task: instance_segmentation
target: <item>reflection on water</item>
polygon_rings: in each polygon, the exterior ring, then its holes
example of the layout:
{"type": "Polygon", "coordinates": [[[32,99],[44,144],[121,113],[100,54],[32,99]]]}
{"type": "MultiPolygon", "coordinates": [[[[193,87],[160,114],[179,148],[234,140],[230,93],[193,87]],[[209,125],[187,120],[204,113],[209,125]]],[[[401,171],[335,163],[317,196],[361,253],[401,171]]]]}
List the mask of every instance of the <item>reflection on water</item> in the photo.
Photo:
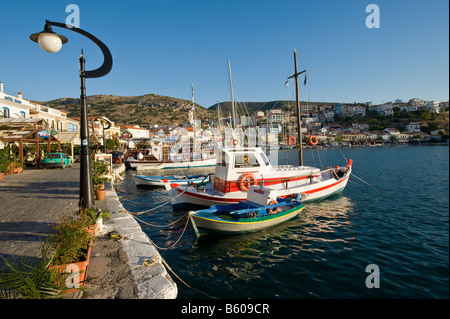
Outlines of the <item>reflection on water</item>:
{"type": "MultiPolygon", "coordinates": [[[[204,236],[196,239],[189,251],[190,261],[205,263],[206,260],[210,267],[207,273],[195,273],[196,276],[205,276],[205,281],[215,276],[219,278],[224,275],[230,280],[240,280],[249,281],[255,279],[259,279],[266,270],[284,262],[295,262],[296,255],[300,255],[309,252],[324,251],[325,247],[319,242],[328,242],[327,247],[334,247],[329,242],[336,242],[345,246],[354,236],[343,237],[341,228],[347,228],[351,226],[348,215],[354,208],[349,198],[343,196],[316,203],[310,203],[302,212],[298,218],[265,230],[254,233],[229,236],[204,236]]],[[[345,247],[341,249],[351,249],[345,247]]]]}

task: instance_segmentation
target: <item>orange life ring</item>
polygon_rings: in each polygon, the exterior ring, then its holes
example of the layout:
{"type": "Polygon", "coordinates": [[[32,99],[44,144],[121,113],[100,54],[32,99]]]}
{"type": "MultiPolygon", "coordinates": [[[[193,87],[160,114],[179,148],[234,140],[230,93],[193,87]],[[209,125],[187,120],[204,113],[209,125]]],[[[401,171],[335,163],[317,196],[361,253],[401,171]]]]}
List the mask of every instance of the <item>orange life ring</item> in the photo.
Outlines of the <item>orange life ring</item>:
{"type": "Polygon", "coordinates": [[[236,139],[232,139],[232,142],[233,146],[237,146],[239,143],[240,142],[236,139]]]}
{"type": "MultiPolygon", "coordinates": [[[[268,208],[267,211],[268,214],[273,214],[278,212],[279,208],[280,207],[276,207],[272,208],[268,208]]],[[[271,200],[268,205],[273,205],[279,203],[275,200],[271,200]]]]}
{"type": "Polygon", "coordinates": [[[317,145],[318,141],[317,137],[313,135],[312,134],[309,138],[309,143],[312,145],[317,145]]]}
{"type": "Polygon", "coordinates": [[[295,136],[290,136],[288,139],[288,145],[294,145],[296,143],[296,139],[295,136]]]}
{"type": "Polygon", "coordinates": [[[244,192],[246,192],[249,190],[250,186],[258,184],[257,183],[257,181],[253,174],[245,174],[241,176],[238,181],[239,181],[239,189],[244,192]],[[245,181],[247,182],[244,182],[245,181]]]}
{"type": "Polygon", "coordinates": [[[190,160],[190,155],[186,153],[186,154],[183,155],[183,159],[186,161],[190,160]]]}

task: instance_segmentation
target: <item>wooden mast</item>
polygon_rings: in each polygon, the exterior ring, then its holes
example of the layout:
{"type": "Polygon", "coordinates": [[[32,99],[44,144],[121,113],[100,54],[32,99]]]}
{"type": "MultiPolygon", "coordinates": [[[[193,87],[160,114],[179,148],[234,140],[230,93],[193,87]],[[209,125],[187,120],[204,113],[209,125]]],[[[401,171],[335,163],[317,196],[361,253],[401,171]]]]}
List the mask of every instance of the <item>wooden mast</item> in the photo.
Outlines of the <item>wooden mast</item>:
{"type": "Polygon", "coordinates": [[[302,143],[301,122],[301,114],[299,97],[298,76],[303,73],[307,71],[305,70],[298,72],[297,67],[296,49],[294,52],[295,74],[289,77],[288,78],[288,79],[294,77],[295,77],[296,97],[297,122],[298,126],[298,136],[297,147],[299,154],[299,165],[303,167],[303,160],[302,143]]]}

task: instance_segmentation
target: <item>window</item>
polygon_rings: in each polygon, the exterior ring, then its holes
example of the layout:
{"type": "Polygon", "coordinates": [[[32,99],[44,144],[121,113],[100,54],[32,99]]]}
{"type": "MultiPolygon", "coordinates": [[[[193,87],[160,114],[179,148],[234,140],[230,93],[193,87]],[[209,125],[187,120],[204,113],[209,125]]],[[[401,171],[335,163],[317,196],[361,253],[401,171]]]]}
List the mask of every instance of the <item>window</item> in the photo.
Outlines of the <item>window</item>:
{"type": "Polygon", "coordinates": [[[11,117],[10,116],[10,110],[8,108],[4,107],[3,108],[3,112],[4,116],[2,117],[7,118],[11,117]]]}
{"type": "Polygon", "coordinates": [[[255,154],[251,153],[242,153],[240,154],[235,154],[235,168],[257,167],[261,166],[260,165],[255,156],[255,154]]]}

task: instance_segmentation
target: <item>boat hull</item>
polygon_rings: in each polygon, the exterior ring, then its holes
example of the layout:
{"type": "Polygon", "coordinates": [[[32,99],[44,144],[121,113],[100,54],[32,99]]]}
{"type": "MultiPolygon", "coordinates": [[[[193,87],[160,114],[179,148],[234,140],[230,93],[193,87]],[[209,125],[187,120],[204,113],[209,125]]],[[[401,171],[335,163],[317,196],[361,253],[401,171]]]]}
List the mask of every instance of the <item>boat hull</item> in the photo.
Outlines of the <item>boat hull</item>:
{"type": "Polygon", "coordinates": [[[167,180],[171,184],[176,183],[180,185],[183,185],[191,183],[198,185],[204,184],[208,181],[205,176],[201,176],[194,178],[176,178],[165,176],[147,176],[135,175],[134,178],[135,185],[139,187],[164,187],[164,180],[167,180]]]}
{"type": "MultiPolygon", "coordinates": [[[[247,193],[242,191],[215,194],[214,189],[208,187],[204,188],[177,186],[170,189],[166,184],[172,204],[176,207],[181,207],[186,205],[207,206],[222,204],[236,203],[247,198],[247,193]]],[[[277,190],[278,196],[283,197],[298,194],[302,194],[302,202],[310,202],[324,199],[333,195],[341,193],[346,187],[351,171],[351,167],[346,175],[337,180],[333,178],[315,183],[306,183],[304,185],[286,188],[286,183],[281,183],[269,186],[277,190]]]]}
{"type": "Polygon", "coordinates": [[[211,216],[201,216],[192,211],[190,214],[190,219],[197,236],[212,234],[237,234],[254,232],[271,227],[275,226],[294,218],[304,209],[304,205],[302,204],[280,213],[261,217],[240,219],[239,221],[225,220],[213,215],[211,216]]]}
{"type": "Polygon", "coordinates": [[[131,169],[142,170],[165,169],[179,169],[184,168],[201,167],[216,166],[216,158],[212,158],[208,159],[195,161],[169,162],[153,161],[138,160],[134,160],[128,161],[128,163],[131,169]]]}

